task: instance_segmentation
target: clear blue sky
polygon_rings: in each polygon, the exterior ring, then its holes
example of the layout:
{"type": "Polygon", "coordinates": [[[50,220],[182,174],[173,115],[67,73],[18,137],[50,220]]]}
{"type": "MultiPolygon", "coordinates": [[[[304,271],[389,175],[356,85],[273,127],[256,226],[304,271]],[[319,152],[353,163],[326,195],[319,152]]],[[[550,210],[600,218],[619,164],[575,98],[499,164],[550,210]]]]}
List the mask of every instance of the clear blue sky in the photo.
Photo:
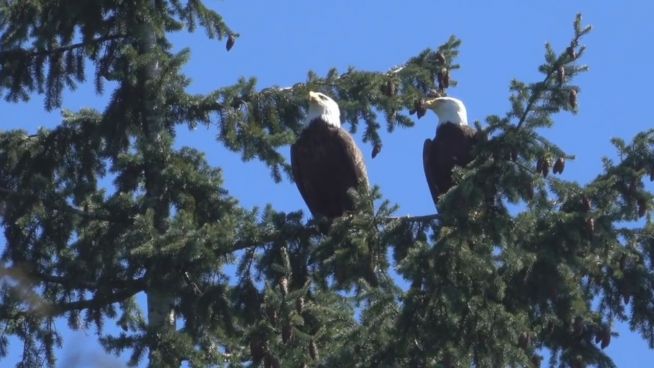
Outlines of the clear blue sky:
{"type": "MultiPolygon", "coordinates": [[[[405,1],[342,0],[320,1],[268,1],[206,0],[207,4],[222,14],[230,26],[242,35],[230,53],[225,52],[224,43],[206,39],[204,32],[172,35],[175,49],[189,47],[193,57],[184,69],[192,79],[191,92],[204,93],[232,83],[242,76],[258,78],[260,88],[291,85],[305,80],[307,70],[313,70],[322,75],[332,66],[344,71],[349,65],[361,70],[384,71],[405,61],[427,47],[436,47],[453,34],[463,40],[459,62],[463,68],[452,75],[460,84],[447,92],[466,103],[470,121],[481,120],[491,114],[503,115],[509,109],[508,86],[512,78],[528,81],[541,80],[536,68],[543,62],[544,44],[550,41],[558,51],[564,49],[572,34],[572,22],[577,12],[584,14],[584,24],[593,24],[594,31],[583,41],[589,50],[580,62],[590,65],[590,71],[576,80],[582,90],[579,96],[580,112],[576,115],[565,113],[556,116],[557,126],[543,133],[577,159],[567,163],[563,178],[587,183],[601,170],[601,156],[616,157],[609,141],[612,137],[631,139],[635,133],[654,126],[654,114],[650,104],[652,99],[654,53],[651,38],[654,34],[654,2],[645,0],[617,2],[601,1],[405,1]]],[[[370,159],[371,146],[363,145],[371,182],[381,187],[384,197],[400,205],[399,214],[425,214],[433,212],[433,205],[425,182],[421,160],[422,141],[435,132],[435,117],[430,112],[413,128],[384,135],[384,149],[374,161],[370,159]]],[[[306,209],[294,185],[287,181],[275,185],[264,166],[256,162],[242,163],[238,154],[227,152],[215,141],[216,127],[193,130],[179,129],[178,146],[191,145],[203,150],[212,164],[223,167],[227,189],[247,207],[271,204],[279,210],[306,209]]],[[[1,129],[21,128],[33,132],[38,126],[53,127],[61,120],[60,111],[42,112],[43,100],[37,95],[31,102],[18,104],[0,103],[1,129]]],[[[630,332],[625,325],[617,325],[619,335],[607,349],[619,367],[654,367],[654,353],[638,335],[630,332]]],[[[65,94],[64,107],[71,110],[92,106],[102,111],[109,97],[96,95],[91,84],[65,94]]],[[[93,331],[82,334],[65,334],[72,346],[64,345],[64,351],[84,352],[79,366],[88,366],[98,349],[93,331]]],[[[11,357],[0,364],[14,363],[21,345],[11,345],[11,357]]]]}

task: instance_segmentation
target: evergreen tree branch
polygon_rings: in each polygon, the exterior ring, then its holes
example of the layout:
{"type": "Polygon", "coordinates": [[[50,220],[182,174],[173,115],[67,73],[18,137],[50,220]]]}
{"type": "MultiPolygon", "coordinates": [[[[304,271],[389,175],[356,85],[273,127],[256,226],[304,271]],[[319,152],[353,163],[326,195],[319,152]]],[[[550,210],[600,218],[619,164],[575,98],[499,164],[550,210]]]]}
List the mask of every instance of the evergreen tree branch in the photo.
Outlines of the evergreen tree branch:
{"type": "MultiPolygon", "coordinates": [[[[564,75],[566,74],[564,66],[575,61],[584,51],[583,47],[577,51],[576,49],[581,38],[591,30],[590,26],[581,29],[581,15],[578,14],[574,24],[575,35],[568,48],[555,59],[548,64],[541,67],[541,70],[545,70],[545,77],[541,82],[535,83],[529,86],[530,95],[527,103],[515,127],[516,130],[521,128],[527,119],[529,115],[534,109],[536,104],[543,96],[544,92],[553,87],[550,85],[555,75],[561,80],[557,81],[562,85],[569,76],[564,75]]],[[[553,52],[550,48],[548,43],[547,48],[548,53],[547,58],[551,58],[553,52]]],[[[572,110],[577,106],[571,106],[572,110]]]]}
{"type": "MultiPolygon", "coordinates": [[[[249,235],[236,241],[232,247],[224,251],[221,255],[227,255],[242,250],[251,249],[265,246],[269,244],[282,241],[287,234],[282,230],[278,231],[269,231],[258,234],[254,236],[249,235]]],[[[298,236],[315,236],[321,234],[318,228],[314,226],[308,226],[303,228],[301,234],[295,234],[298,236]]]]}
{"type": "MultiPolygon", "coordinates": [[[[344,125],[355,131],[364,122],[364,140],[379,144],[377,113],[386,114],[389,130],[414,124],[407,112],[435,86],[435,74],[455,68],[456,38],[436,51],[428,50],[389,72],[331,71],[323,78],[311,73],[305,82],[286,88],[255,89],[254,80],[245,80],[207,96],[193,97],[184,92],[188,82],[179,71],[186,55],[172,56],[164,44],[167,33],[199,23],[219,38],[232,32],[200,1],[175,1],[120,2],[128,11],[115,12],[89,5],[110,28],[81,30],[86,40],[111,29],[137,31],[145,19],[161,27],[144,30],[140,51],[137,37],[100,46],[90,53],[79,49],[31,50],[35,58],[52,66],[52,82],[39,84],[39,73],[11,77],[32,69],[19,64],[4,73],[28,93],[45,84],[55,98],[62,85],[56,79],[73,75],[58,56],[71,56],[82,64],[86,56],[99,65],[96,75],[112,77],[121,83],[107,112],[90,120],[103,129],[73,130],[26,145],[15,136],[6,141],[0,196],[12,211],[4,225],[7,237],[5,258],[15,262],[0,273],[15,279],[4,284],[0,317],[9,334],[24,337],[25,345],[48,344],[48,318],[87,309],[87,321],[116,318],[111,303],[121,302],[120,338],[104,340],[107,350],[133,349],[134,364],[150,350],[150,366],[177,366],[182,358],[194,366],[215,365],[231,355],[229,363],[273,366],[330,365],[396,366],[454,365],[488,367],[529,366],[537,348],[551,348],[564,366],[591,364],[611,367],[591,338],[606,338],[606,319],[626,316],[624,305],[632,303],[631,323],[652,338],[651,293],[651,230],[620,228],[619,221],[637,219],[651,207],[652,197],[640,183],[652,162],[650,135],[637,147],[621,147],[621,163],[607,166],[604,174],[584,188],[552,177],[542,180],[530,165],[536,156],[562,153],[532,130],[552,123],[551,114],[567,108],[561,97],[573,87],[565,84],[582,68],[569,64],[581,53],[574,38],[571,53],[556,56],[548,45],[543,81],[528,85],[516,81],[512,86],[514,108],[508,117],[488,127],[504,132],[480,144],[473,163],[455,171],[458,185],[442,200],[444,221],[439,214],[391,217],[395,210],[384,204],[372,212],[375,196],[358,196],[356,214],[332,221],[329,234],[321,233],[320,220],[304,221],[300,211],[288,214],[269,209],[259,223],[254,210],[248,217],[222,189],[222,177],[205,162],[199,153],[176,153],[172,147],[175,123],[217,123],[221,142],[247,159],[258,158],[274,169],[288,167],[278,150],[293,141],[301,130],[307,90],[320,90],[333,96],[343,108],[344,125]],[[185,328],[150,335],[129,297],[140,291],[168,293],[152,300],[164,312],[177,312],[183,317],[185,328]],[[390,249],[399,271],[412,285],[405,294],[386,275],[390,249]],[[116,175],[117,197],[106,201],[98,179],[107,177],[106,168],[116,175]],[[237,272],[242,281],[236,287],[226,282],[227,267],[239,256],[243,261],[237,272]],[[515,216],[504,207],[503,194],[512,201],[527,200],[526,210],[515,216]],[[575,207],[582,194],[594,201],[584,213],[575,207]],[[522,186],[539,184],[538,195],[524,196],[522,186]],[[590,307],[602,293],[607,297],[597,312],[590,307]],[[378,275],[379,287],[359,280],[378,275]],[[39,52],[69,53],[49,58],[39,52]],[[106,13],[131,20],[104,19],[106,13]],[[18,317],[27,327],[13,327],[18,317]],[[255,286],[249,266],[256,269],[255,286]],[[348,287],[354,295],[340,293],[348,287]]],[[[71,43],[58,24],[79,24],[62,16],[41,26],[37,10],[13,22],[26,30],[6,45],[71,43]]],[[[66,10],[66,2],[26,2],[66,10]]],[[[577,36],[585,32],[576,21],[577,36]]]]}
{"type": "MultiPolygon", "coordinates": [[[[227,249],[220,253],[221,257],[241,250],[252,249],[265,246],[274,243],[282,241],[288,236],[288,232],[283,229],[259,233],[254,236],[250,235],[245,236],[235,242],[232,248],[227,249]]],[[[416,222],[427,222],[441,218],[439,214],[429,214],[431,215],[409,216],[411,215],[401,216],[387,216],[381,218],[381,223],[385,224],[396,221],[405,223],[416,222]]],[[[300,231],[300,233],[293,234],[298,237],[307,237],[323,235],[317,226],[305,226],[300,231]]]]}
{"type": "Polygon", "coordinates": [[[13,287],[18,290],[17,295],[21,303],[30,306],[25,310],[5,309],[0,310],[0,319],[14,319],[20,317],[31,318],[35,316],[42,318],[56,317],[67,312],[89,309],[99,309],[116,302],[119,302],[147,288],[145,279],[125,280],[103,280],[97,283],[84,282],[80,280],[38,273],[19,266],[7,268],[0,265],[0,278],[10,278],[16,281],[17,285],[13,287]],[[63,286],[67,290],[87,289],[95,292],[96,297],[89,299],[81,299],[70,302],[58,302],[49,300],[33,291],[33,283],[53,283],[63,286]],[[107,289],[121,289],[107,294],[107,289]]]}
{"type": "MultiPolygon", "coordinates": [[[[445,68],[449,70],[459,68],[453,61],[458,53],[459,40],[454,36],[436,50],[427,49],[400,66],[396,66],[385,72],[359,71],[351,68],[342,74],[333,68],[323,78],[310,71],[305,82],[296,84],[291,87],[270,87],[257,91],[255,78],[241,79],[234,85],[219,89],[205,96],[188,96],[175,102],[177,121],[186,122],[192,127],[199,123],[208,125],[217,124],[219,131],[218,138],[229,150],[241,152],[244,162],[256,158],[268,165],[275,181],[280,181],[282,169],[291,178],[291,170],[283,155],[278,152],[279,147],[292,144],[304,126],[304,108],[309,90],[319,90],[331,96],[339,103],[343,125],[349,124],[351,133],[355,133],[362,122],[365,126],[363,141],[368,142],[374,147],[381,147],[379,113],[383,113],[387,119],[387,130],[391,132],[398,127],[411,127],[415,123],[406,112],[415,113],[415,105],[437,87],[435,80],[438,73],[445,68]]],[[[457,83],[452,78],[450,85],[457,83]]]]}
{"type": "Polygon", "coordinates": [[[98,294],[97,297],[89,299],[81,299],[76,301],[63,303],[50,303],[43,301],[32,307],[25,310],[15,311],[0,311],[0,320],[5,319],[10,319],[14,320],[19,317],[32,318],[32,316],[38,316],[42,318],[52,317],[56,317],[68,312],[85,310],[86,309],[100,309],[114,303],[123,301],[128,298],[144,290],[142,287],[131,287],[117,292],[106,294],[98,294]]]}
{"type": "Polygon", "coordinates": [[[42,202],[47,208],[63,211],[67,213],[75,215],[85,219],[94,220],[113,222],[118,222],[118,219],[111,217],[111,216],[93,211],[84,210],[73,206],[63,201],[55,201],[35,195],[27,194],[28,193],[14,191],[6,188],[0,187],[0,193],[7,195],[21,197],[27,199],[36,199],[42,202]]]}
{"type": "Polygon", "coordinates": [[[80,289],[95,290],[108,287],[111,288],[145,288],[146,284],[144,279],[124,280],[112,278],[99,280],[98,282],[93,282],[62,276],[50,275],[30,270],[20,266],[7,267],[0,265],[0,276],[5,277],[10,277],[18,280],[21,282],[38,283],[42,282],[55,284],[68,287],[71,289],[80,289]]]}
{"type": "Polygon", "coordinates": [[[113,293],[105,294],[100,293],[97,297],[90,299],[82,299],[77,301],[65,303],[57,303],[46,307],[48,317],[49,316],[56,316],[71,311],[89,309],[99,309],[111,304],[125,300],[146,289],[143,287],[137,287],[133,286],[113,293]]]}
{"type": "Polygon", "coordinates": [[[110,41],[128,37],[126,34],[116,34],[114,35],[109,35],[93,39],[93,40],[76,43],[51,49],[35,50],[17,48],[0,51],[0,57],[5,58],[17,55],[27,56],[30,57],[45,56],[62,53],[73,50],[110,41]]]}
{"type": "Polygon", "coordinates": [[[385,222],[397,221],[408,222],[428,222],[434,220],[441,219],[441,216],[437,213],[434,214],[414,216],[409,215],[393,217],[388,217],[384,218],[385,222]]]}
{"type": "Polygon", "coordinates": [[[532,88],[532,92],[527,104],[518,122],[515,127],[516,130],[520,129],[523,124],[528,116],[532,111],[536,102],[540,99],[547,88],[547,85],[560,65],[561,65],[564,60],[565,54],[562,54],[557,60],[554,64],[554,67],[550,69],[546,74],[545,78],[540,82],[535,84],[532,88]]]}

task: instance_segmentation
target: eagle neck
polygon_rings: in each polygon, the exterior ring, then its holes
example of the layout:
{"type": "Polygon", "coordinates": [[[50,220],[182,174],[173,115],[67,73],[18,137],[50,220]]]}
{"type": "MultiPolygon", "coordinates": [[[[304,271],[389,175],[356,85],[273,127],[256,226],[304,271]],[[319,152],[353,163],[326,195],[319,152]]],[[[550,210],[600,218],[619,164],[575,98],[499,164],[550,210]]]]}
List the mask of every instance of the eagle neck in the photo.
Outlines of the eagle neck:
{"type": "Polygon", "coordinates": [[[327,109],[321,110],[315,109],[309,109],[307,116],[305,121],[307,125],[314,121],[314,120],[318,119],[324,122],[325,124],[339,128],[341,127],[340,118],[340,113],[327,109]]]}
{"type": "Polygon", "coordinates": [[[441,129],[440,128],[448,126],[464,127],[468,125],[466,120],[457,118],[458,119],[446,119],[448,120],[443,119],[439,119],[439,122],[437,126],[437,131],[441,129]],[[453,122],[453,120],[458,122],[453,122]]]}

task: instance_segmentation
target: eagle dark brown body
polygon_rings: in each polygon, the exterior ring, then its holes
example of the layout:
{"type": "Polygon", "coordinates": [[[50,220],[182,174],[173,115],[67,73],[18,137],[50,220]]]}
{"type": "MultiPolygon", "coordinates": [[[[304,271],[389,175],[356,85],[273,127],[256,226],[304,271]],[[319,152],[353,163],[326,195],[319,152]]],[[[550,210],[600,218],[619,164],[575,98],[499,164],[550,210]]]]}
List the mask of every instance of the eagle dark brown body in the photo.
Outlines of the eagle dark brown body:
{"type": "Polygon", "coordinates": [[[294,179],[303,198],[314,217],[319,216],[334,218],[341,216],[346,212],[354,209],[354,203],[348,192],[363,184],[368,185],[368,179],[363,156],[350,134],[344,130],[336,126],[328,124],[319,118],[312,120],[302,132],[296,143],[291,146],[291,161],[294,179]]]}
{"type": "Polygon", "coordinates": [[[475,141],[475,130],[467,125],[461,125],[448,122],[439,125],[434,140],[426,139],[423,146],[423,162],[425,174],[432,197],[435,204],[437,203],[439,195],[448,191],[453,186],[452,173],[454,166],[458,166],[463,167],[472,160],[471,151],[475,141]]]}

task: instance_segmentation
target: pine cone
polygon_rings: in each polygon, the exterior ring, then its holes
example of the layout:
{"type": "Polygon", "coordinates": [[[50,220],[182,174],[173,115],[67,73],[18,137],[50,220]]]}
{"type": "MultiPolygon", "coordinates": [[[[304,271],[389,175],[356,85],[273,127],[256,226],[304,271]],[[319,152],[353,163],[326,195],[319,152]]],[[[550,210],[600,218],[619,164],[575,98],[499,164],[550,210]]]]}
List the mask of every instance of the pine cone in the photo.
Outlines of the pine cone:
{"type": "Polygon", "coordinates": [[[549,160],[545,157],[542,157],[537,163],[537,171],[539,171],[545,178],[548,176],[550,168],[550,164],[549,160]],[[540,166],[540,171],[539,169],[540,166]]]}
{"type": "Polygon", "coordinates": [[[440,90],[443,90],[449,87],[449,72],[447,68],[443,68],[438,72],[437,77],[438,85],[440,90]]]}
{"type": "Polygon", "coordinates": [[[382,144],[380,143],[378,143],[374,145],[372,152],[372,158],[374,159],[380,152],[382,148],[382,144]]]}
{"type": "Polygon", "coordinates": [[[250,341],[250,352],[252,359],[255,364],[257,364],[264,358],[265,350],[266,350],[264,344],[257,338],[252,338],[250,341]]]}
{"type": "Polygon", "coordinates": [[[637,202],[638,208],[638,216],[641,217],[645,216],[648,210],[648,204],[646,200],[647,199],[640,197],[637,202]]]}
{"type": "Polygon", "coordinates": [[[236,41],[236,37],[232,34],[230,34],[226,43],[226,50],[229,51],[231,50],[234,45],[236,41]]]}
{"type": "Polygon", "coordinates": [[[547,326],[546,330],[548,335],[550,335],[554,333],[555,327],[556,327],[554,322],[553,321],[549,321],[547,324],[547,326]]]}
{"type": "Polygon", "coordinates": [[[230,104],[232,108],[236,109],[240,108],[240,106],[244,104],[245,101],[239,96],[235,96],[230,104]]]}
{"type": "Polygon", "coordinates": [[[267,368],[280,368],[281,366],[279,361],[276,357],[269,353],[265,356],[264,363],[264,367],[267,368]]]}
{"type": "Polygon", "coordinates": [[[573,60],[577,57],[575,48],[572,45],[568,47],[566,51],[569,57],[573,60]]]}
{"type": "Polygon", "coordinates": [[[529,182],[525,187],[525,195],[528,200],[532,200],[534,195],[534,192],[533,183],[529,182]]]}
{"type": "Polygon", "coordinates": [[[635,194],[637,190],[637,184],[635,180],[633,180],[629,182],[627,190],[628,195],[631,196],[635,194]]]}
{"type": "Polygon", "coordinates": [[[518,154],[517,150],[513,149],[512,149],[510,153],[510,157],[511,161],[515,162],[517,160],[518,154]]]}
{"type": "Polygon", "coordinates": [[[449,88],[449,84],[450,80],[449,70],[444,68],[442,71],[443,75],[442,80],[443,78],[443,84],[444,88],[449,88]]]}
{"type": "Polygon", "coordinates": [[[565,159],[561,157],[559,157],[555,162],[552,170],[554,174],[561,174],[563,171],[565,167],[565,159]]]}
{"type": "Polygon", "coordinates": [[[314,340],[310,340],[308,348],[310,356],[314,361],[318,360],[319,357],[318,350],[317,346],[314,340]]]}
{"type": "Polygon", "coordinates": [[[543,167],[542,171],[543,175],[545,178],[548,176],[550,168],[550,161],[547,159],[545,159],[543,163],[543,167]]]}
{"type": "Polygon", "coordinates": [[[586,221],[586,225],[588,230],[590,233],[594,233],[595,229],[595,220],[592,218],[588,218],[586,221]]]}
{"type": "Polygon", "coordinates": [[[611,332],[609,326],[604,326],[606,327],[602,329],[601,336],[601,346],[600,344],[601,349],[605,349],[610,344],[611,340],[611,332]]]}
{"type": "Polygon", "coordinates": [[[619,260],[619,268],[622,273],[624,273],[626,268],[627,260],[627,256],[624,254],[622,254],[619,260]]]}
{"type": "Polygon", "coordinates": [[[288,279],[286,276],[282,276],[279,281],[280,288],[283,296],[286,296],[288,293],[288,279]]]}
{"type": "Polygon", "coordinates": [[[526,350],[531,344],[531,338],[529,334],[525,332],[524,332],[520,335],[519,340],[519,345],[521,348],[526,350]]]}
{"type": "Polygon", "coordinates": [[[592,203],[590,199],[588,197],[584,196],[583,198],[582,196],[582,207],[584,211],[585,212],[586,212],[590,211],[592,207],[592,203]]]}
{"type": "Polygon", "coordinates": [[[291,325],[288,322],[283,325],[282,330],[282,340],[284,344],[288,343],[293,337],[293,330],[291,325]]]}
{"type": "Polygon", "coordinates": [[[274,307],[270,305],[266,305],[265,308],[266,315],[268,319],[272,324],[276,324],[278,316],[277,311],[274,307]]]}
{"type": "Polygon", "coordinates": [[[419,119],[426,114],[426,108],[422,99],[418,99],[420,100],[416,100],[414,104],[414,111],[416,112],[418,119],[419,119]]]}
{"type": "Polygon", "coordinates": [[[303,297],[300,297],[296,299],[296,309],[299,314],[303,313],[305,304],[304,299],[303,297]]]}
{"type": "Polygon", "coordinates": [[[573,331],[576,337],[577,336],[581,336],[583,333],[585,329],[585,323],[582,318],[578,316],[578,317],[575,318],[573,325],[573,331]]]}
{"type": "Polygon", "coordinates": [[[429,99],[433,98],[442,97],[441,93],[437,90],[432,88],[426,93],[426,97],[431,98],[429,99]]]}
{"type": "Polygon", "coordinates": [[[562,66],[560,66],[557,71],[557,80],[559,85],[563,85],[563,84],[565,80],[565,68],[562,66]]]}
{"type": "Polygon", "coordinates": [[[437,63],[441,64],[445,64],[446,61],[444,55],[439,51],[438,51],[435,56],[437,63]]]}
{"type": "Polygon", "coordinates": [[[577,92],[575,89],[571,89],[569,93],[568,100],[569,104],[572,109],[575,109],[577,106],[577,92]]]}
{"type": "Polygon", "coordinates": [[[533,356],[532,354],[531,360],[532,366],[535,368],[539,368],[541,365],[542,358],[540,355],[534,354],[533,356]]]}
{"type": "Polygon", "coordinates": [[[394,82],[392,79],[388,79],[383,89],[384,94],[388,97],[392,97],[395,96],[396,91],[396,87],[394,82]]]}

